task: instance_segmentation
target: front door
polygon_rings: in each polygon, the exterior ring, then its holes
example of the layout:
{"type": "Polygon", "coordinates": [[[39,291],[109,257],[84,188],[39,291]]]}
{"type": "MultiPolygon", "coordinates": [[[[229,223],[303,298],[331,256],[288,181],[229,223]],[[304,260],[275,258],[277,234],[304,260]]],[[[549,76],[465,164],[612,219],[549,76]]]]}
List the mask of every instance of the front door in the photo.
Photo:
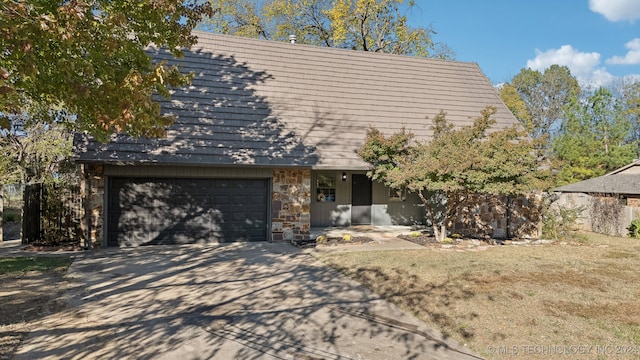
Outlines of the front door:
{"type": "Polygon", "coordinates": [[[352,195],[351,218],[351,225],[362,225],[371,224],[372,187],[372,182],[365,174],[352,174],[352,195]]]}

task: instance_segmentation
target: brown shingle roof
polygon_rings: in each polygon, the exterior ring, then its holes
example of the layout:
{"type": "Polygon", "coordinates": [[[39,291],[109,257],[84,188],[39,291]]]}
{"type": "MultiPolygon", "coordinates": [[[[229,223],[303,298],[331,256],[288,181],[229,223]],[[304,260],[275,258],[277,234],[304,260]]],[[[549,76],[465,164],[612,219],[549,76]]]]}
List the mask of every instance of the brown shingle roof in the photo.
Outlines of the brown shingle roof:
{"type": "Polygon", "coordinates": [[[134,139],[124,136],[114,137],[111,143],[102,145],[81,136],[76,139],[76,152],[78,161],[141,163],[230,165],[235,164],[274,166],[312,166],[316,168],[366,169],[367,165],[358,158],[356,150],[364,141],[367,128],[373,126],[389,134],[405,127],[422,140],[430,139],[431,120],[441,109],[447,113],[447,119],[458,125],[471,124],[485,106],[492,105],[498,108],[496,128],[502,128],[517,123],[477,64],[355,51],[251,39],[201,32],[197,32],[200,41],[179,60],[172,59],[166,51],[150,50],[155,60],[166,59],[173,63],[179,63],[184,71],[192,71],[196,75],[191,86],[176,90],[170,100],[162,102],[162,111],[177,115],[177,122],[169,129],[167,139],[134,139]]]}

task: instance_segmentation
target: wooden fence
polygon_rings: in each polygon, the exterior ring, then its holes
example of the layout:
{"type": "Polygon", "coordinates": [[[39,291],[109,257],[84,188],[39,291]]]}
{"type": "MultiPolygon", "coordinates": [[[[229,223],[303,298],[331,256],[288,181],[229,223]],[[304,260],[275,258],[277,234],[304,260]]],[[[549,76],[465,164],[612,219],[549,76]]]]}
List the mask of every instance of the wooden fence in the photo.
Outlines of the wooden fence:
{"type": "Polygon", "coordinates": [[[580,229],[614,236],[627,236],[628,232],[627,228],[631,223],[632,220],[640,218],[640,207],[621,205],[617,198],[600,196],[594,196],[582,193],[558,193],[558,198],[553,206],[562,206],[568,208],[580,208],[583,210],[581,215],[576,224],[580,229]],[[603,206],[607,211],[602,211],[603,206]]]}
{"type": "Polygon", "coordinates": [[[67,185],[43,184],[26,184],[23,195],[22,238],[22,244],[60,245],[65,244],[79,245],[81,240],[81,231],[80,227],[82,215],[82,205],[80,189],[78,185],[67,185]]]}

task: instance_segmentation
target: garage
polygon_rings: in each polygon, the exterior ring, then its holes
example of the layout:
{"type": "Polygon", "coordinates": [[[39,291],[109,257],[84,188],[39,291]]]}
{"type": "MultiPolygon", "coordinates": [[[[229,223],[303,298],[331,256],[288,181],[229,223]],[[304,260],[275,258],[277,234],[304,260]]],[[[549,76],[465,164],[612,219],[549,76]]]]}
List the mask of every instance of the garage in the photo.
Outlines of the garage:
{"type": "Polygon", "coordinates": [[[110,177],[108,182],[107,245],[120,247],[159,244],[195,244],[218,243],[241,241],[263,241],[267,239],[268,221],[267,222],[269,179],[198,179],[170,178],[136,178],[110,177]]]}

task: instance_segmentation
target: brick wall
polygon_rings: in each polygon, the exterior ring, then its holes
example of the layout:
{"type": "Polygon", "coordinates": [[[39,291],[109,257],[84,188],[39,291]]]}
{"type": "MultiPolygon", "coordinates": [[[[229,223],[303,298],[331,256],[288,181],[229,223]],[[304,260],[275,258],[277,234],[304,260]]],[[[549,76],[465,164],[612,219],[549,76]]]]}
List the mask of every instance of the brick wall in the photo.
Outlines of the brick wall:
{"type": "Polygon", "coordinates": [[[275,169],[273,173],[272,208],[272,232],[271,241],[287,241],[308,240],[310,235],[311,169],[275,169]]]}

